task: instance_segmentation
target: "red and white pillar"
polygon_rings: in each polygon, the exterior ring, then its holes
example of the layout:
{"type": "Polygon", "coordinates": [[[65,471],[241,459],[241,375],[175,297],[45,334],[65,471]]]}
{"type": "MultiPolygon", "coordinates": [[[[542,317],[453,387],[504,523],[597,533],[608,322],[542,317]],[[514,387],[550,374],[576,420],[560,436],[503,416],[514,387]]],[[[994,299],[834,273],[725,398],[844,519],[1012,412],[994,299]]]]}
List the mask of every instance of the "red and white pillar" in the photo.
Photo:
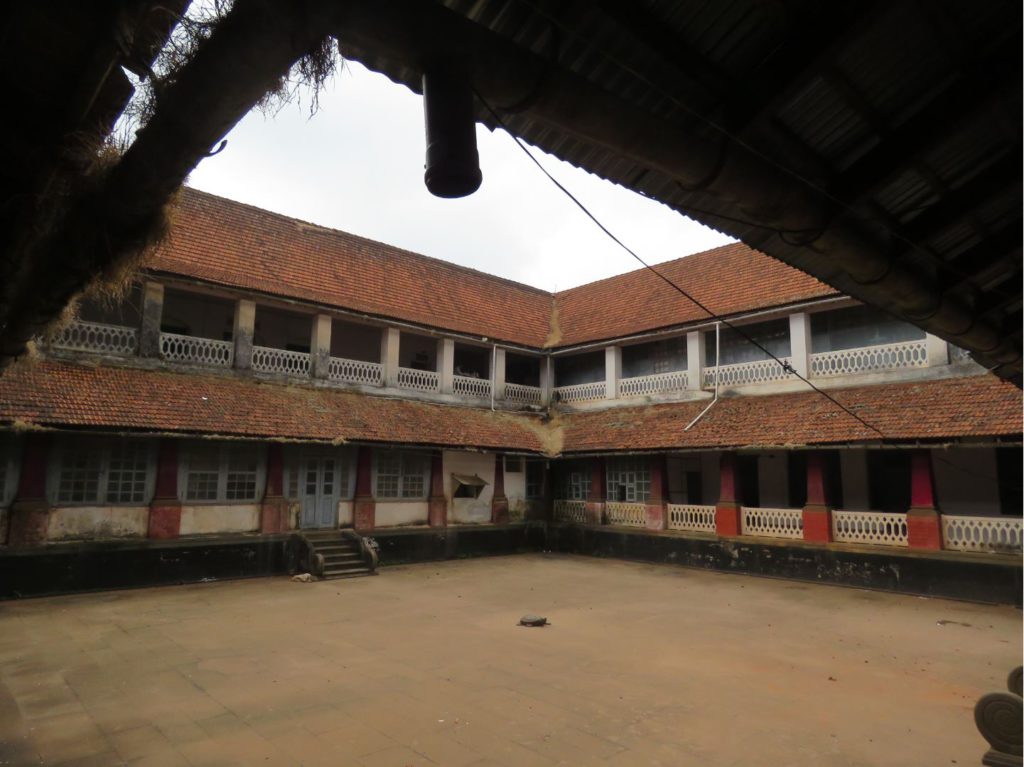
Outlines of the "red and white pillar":
{"type": "Polygon", "coordinates": [[[287,532],[290,528],[288,516],[288,503],[284,495],[284,454],[283,445],[279,443],[270,443],[268,447],[266,489],[263,501],[261,505],[261,522],[260,531],[264,534],[273,534],[287,532]]]}
{"type": "Polygon", "coordinates": [[[168,438],[161,438],[158,445],[155,490],[150,506],[147,528],[147,537],[151,539],[170,539],[180,536],[181,512],[181,504],[178,494],[178,441],[168,438]]]}
{"type": "Polygon", "coordinates": [[[491,507],[491,522],[494,524],[507,524],[509,520],[509,503],[505,494],[504,483],[504,462],[502,454],[495,454],[495,460],[494,479],[492,500],[491,507]]]}
{"type": "Polygon", "coordinates": [[[28,434],[24,445],[17,493],[10,507],[9,514],[8,545],[13,546],[29,546],[45,543],[47,538],[50,506],[46,496],[46,481],[51,439],[49,434],[28,434]]]}
{"type": "Polygon", "coordinates": [[[931,451],[926,449],[915,449],[911,455],[911,506],[907,514],[908,542],[909,547],[938,550],[942,548],[941,522],[936,500],[931,451]]]}
{"type": "Polygon", "coordinates": [[[589,495],[586,502],[586,523],[594,525],[601,525],[603,521],[607,489],[605,471],[605,459],[600,456],[591,458],[591,478],[589,495]]]}
{"type": "Polygon", "coordinates": [[[443,474],[443,451],[436,450],[431,453],[431,462],[430,485],[428,500],[428,526],[442,528],[447,526],[447,499],[444,493],[443,474]]]}
{"type": "Polygon", "coordinates": [[[826,469],[825,454],[816,451],[808,453],[806,464],[806,477],[807,489],[806,502],[803,512],[803,540],[824,543],[833,541],[832,528],[832,509],[825,475],[826,469]]]}
{"type": "Polygon", "coordinates": [[[730,451],[720,453],[720,490],[719,497],[716,507],[716,533],[720,536],[739,536],[741,532],[741,504],[739,496],[738,467],[735,453],[730,451]]]}
{"type": "Polygon", "coordinates": [[[372,475],[373,455],[372,448],[365,446],[360,446],[357,451],[355,496],[353,503],[353,525],[356,530],[372,531],[375,526],[375,501],[372,485],[372,475]]]}
{"type": "Polygon", "coordinates": [[[653,455],[649,460],[650,495],[646,505],[646,525],[647,529],[656,531],[665,530],[667,525],[667,511],[666,506],[668,494],[667,459],[665,455],[653,455]]]}

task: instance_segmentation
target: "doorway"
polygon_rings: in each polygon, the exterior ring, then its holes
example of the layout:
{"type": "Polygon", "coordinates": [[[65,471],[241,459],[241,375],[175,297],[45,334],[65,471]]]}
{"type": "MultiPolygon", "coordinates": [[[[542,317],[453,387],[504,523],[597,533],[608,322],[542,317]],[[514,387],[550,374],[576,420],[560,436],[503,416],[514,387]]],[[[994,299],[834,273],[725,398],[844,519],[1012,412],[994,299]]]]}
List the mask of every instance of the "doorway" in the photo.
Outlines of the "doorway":
{"type": "Polygon", "coordinates": [[[338,507],[345,479],[337,451],[329,453],[319,452],[303,452],[299,465],[298,499],[301,505],[300,527],[304,529],[338,528],[338,507]]]}

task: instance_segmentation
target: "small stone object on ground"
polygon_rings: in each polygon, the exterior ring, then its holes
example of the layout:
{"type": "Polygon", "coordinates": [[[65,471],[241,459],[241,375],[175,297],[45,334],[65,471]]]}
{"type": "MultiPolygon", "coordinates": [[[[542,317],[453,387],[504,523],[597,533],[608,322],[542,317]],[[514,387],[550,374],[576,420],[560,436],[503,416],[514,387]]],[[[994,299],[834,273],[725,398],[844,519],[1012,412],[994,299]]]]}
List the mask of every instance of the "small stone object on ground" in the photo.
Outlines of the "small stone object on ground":
{"type": "Polygon", "coordinates": [[[547,618],[531,614],[527,614],[522,617],[519,622],[519,625],[530,627],[542,627],[548,624],[547,618]]]}
{"type": "Polygon", "coordinates": [[[292,577],[292,581],[298,582],[307,583],[313,582],[314,579],[312,575],[308,573],[302,573],[296,575],[292,577]]]}

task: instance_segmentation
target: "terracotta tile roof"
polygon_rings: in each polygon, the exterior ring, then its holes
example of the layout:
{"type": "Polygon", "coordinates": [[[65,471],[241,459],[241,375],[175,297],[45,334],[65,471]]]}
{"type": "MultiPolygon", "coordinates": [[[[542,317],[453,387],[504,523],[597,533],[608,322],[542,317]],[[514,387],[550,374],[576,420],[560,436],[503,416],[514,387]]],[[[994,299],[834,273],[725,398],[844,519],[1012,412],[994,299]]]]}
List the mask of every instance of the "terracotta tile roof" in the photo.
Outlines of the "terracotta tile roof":
{"type": "MultiPolygon", "coordinates": [[[[785,305],[800,301],[838,295],[835,289],[742,243],[734,243],[658,265],[656,269],[719,315],[729,315],[752,310],[785,305]]],[[[707,319],[708,315],[649,270],[641,269],[555,294],[560,334],[559,345],[569,345],[624,336],[634,333],[707,319]]]]}
{"type": "MultiPolygon", "coordinates": [[[[184,189],[168,240],[143,264],[151,270],[196,278],[231,288],[288,297],[531,347],[556,347],[612,338],[704,319],[706,315],[654,275],[642,269],[554,294],[336,230],[331,230],[195,190],[184,189]]],[[[725,315],[834,295],[835,290],[791,267],[738,243],[661,264],[657,268],[716,312],[725,315]]]]}
{"type": "Polygon", "coordinates": [[[184,189],[167,241],[143,265],[149,269],[193,277],[221,285],[351,309],[359,312],[536,347],[542,346],[548,334],[552,297],[544,291],[343,232],[320,227],[195,190],[184,189]]]}
{"type": "Polygon", "coordinates": [[[25,426],[108,429],[147,432],[172,432],[259,438],[388,442],[416,445],[492,448],[542,452],[538,416],[497,414],[488,410],[363,395],[334,389],[268,383],[225,376],[178,373],[131,368],[98,367],[54,361],[39,361],[7,369],[0,378],[0,424],[18,422],[25,426]]]}
{"type": "MultiPolygon", "coordinates": [[[[649,450],[744,446],[793,446],[879,440],[878,436],[817,393],[811,391],[787,394],[722,398],[688,433],[683,428],[706,406],[707,401],[618,408],[575,413],[563,418],[564,453],[619,450],[649,450]]],[[[883,432],[887,441],[930,440],[965,437],[1022,436],[1022,394],[1014,385],[986,375],[912,383],[883,384],[831,391],[832,396],[883,432]]]]}

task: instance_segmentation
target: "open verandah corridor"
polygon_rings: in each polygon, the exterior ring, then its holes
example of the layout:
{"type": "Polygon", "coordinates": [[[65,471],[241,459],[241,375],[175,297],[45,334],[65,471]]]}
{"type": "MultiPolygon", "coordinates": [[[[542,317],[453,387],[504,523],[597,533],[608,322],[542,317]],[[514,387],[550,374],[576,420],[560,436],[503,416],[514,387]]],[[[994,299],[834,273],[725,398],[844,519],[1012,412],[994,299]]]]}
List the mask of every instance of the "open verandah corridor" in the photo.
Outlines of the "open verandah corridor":
{"type": "Polygon", "coordinates": [[[1007,671],[1020,662],[1021,623],[1018,609],[583,557],[537,554],[390,567],[378,578],[300,584],[283,577],[0,602],[0,763],[63,765],[614,765],[976,765],[987,747],[975,728],[971,709],[981,693],[1002,689],[1007,671]],[[515,625],[526,612],[546,615],[553,625],[538,630],[515,625]]]}

